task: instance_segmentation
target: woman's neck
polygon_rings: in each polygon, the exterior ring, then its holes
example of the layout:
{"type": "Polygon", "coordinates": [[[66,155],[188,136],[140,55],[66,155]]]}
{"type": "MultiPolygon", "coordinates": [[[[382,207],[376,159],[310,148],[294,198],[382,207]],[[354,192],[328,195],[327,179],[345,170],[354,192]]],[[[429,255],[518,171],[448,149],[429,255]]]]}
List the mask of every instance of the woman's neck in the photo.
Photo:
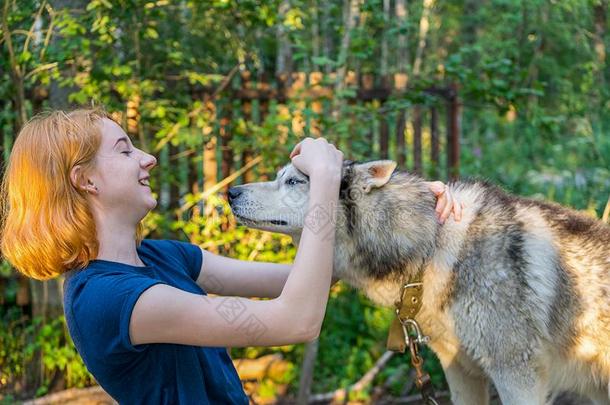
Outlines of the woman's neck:
{"type": "Polygon", "coordinates": [[[134,225],[114,223],[110,221],[105,221],[97,224],[97,235],[99,243],[99,247],[97,259],[101,260],[105,260],[123,263],[135,266],[143,266],[145,265],[139,257],[136,248],[136,229],[134,225]]]}

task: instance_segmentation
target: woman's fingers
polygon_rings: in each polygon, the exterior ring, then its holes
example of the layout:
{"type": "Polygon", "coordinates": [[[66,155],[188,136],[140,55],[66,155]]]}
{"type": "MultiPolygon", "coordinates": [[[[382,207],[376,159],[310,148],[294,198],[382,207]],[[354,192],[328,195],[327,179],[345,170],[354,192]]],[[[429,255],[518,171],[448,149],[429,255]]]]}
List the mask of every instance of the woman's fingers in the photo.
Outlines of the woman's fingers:
{"type": "Polygon", "coordinates": [[[446,187],[444,183],[440,181],[436,181],[432,182],[426,182],[426,184],[433,193],[437,198],[437,203],[435,207],[435,211],[440,222],[441,213],[443,212],[448,201],[444,194],[445,194],[446,187]]]}
{"type": "Polygon", "coordinates": [[[326,171],[330,170],[333,174],[341,167],[341,163],[343,159],[343,154],[332,144],[328,142],[324,137],[315,138],[308,137],[297,144],[290,155],[293,165],[299,170],[307,175],[312,175],[314,171],[326,171]]]}
{"type": "Polygon", "coordinates": [[[437,203],[435,209],[435,211],[439,220],[440,221],[442,213],[443,213],[448,203],[447,197],[445,193],[443,192],[439,197],[438,195],[437,203]]]}
{"type": "Polygon", "coordinates": [[[445,192],[443,196],[446,198],[446,202],[440,217],[440,223],[444,223],[451,213],[452,210],[454,205],[453,197],[449,191],[450,190],[445,190],[445,192]]]}
{"type": "Polygon", "coordinates": [[[431,191],[438,197],[443,193],[444,193],[446,187],[444,183],[440,181],[436,181],[432,182],[426,182],[426,183],[431,191]]]}
{"type": "Polygon", "coordinates": [[[301,153],[303,146],[305,143],[314,142],[324,143],[328,144],[328,142],[325,138],[321,137],[315,139],[310,137],[307,137],[300,142],[296,145],[295,146],[289,156],[291,159],[295,156],[301,153]]]}
{"type": "Polygon", "coordinates": [[[291,159],[300,153],[301,147],[301,142],[299,142],[293,149],[289,156],[290,160],[291,159]]]}
{"type": "Polygon", "coordinates": [[[293,149],[289,156],[291,159],[295,156],[301,153],[301,150],[304,143],[305,142],[312,139],[308,137],[299,142],[293,149]]]}
{"type": "Polygon", "coordinates": [[[460,221],[462,217],[462,214],[463,204],[455,199],[454,200],[454,209],[453,207],[454,216],[456,221],[460,221]]]}
{"type": "Polygon", "coordinates": [[[455,220],[456,221],[460,221],[462,217],[462,213],[464,208],[464,204],[458,201],[451,193],[446,185],[440,181],[435,181],[433,182],[425,182],[428,187],[434,194],[437,198],[437,203],[435,209],[439,222],[444,223],[452,212],[455,220]]]}

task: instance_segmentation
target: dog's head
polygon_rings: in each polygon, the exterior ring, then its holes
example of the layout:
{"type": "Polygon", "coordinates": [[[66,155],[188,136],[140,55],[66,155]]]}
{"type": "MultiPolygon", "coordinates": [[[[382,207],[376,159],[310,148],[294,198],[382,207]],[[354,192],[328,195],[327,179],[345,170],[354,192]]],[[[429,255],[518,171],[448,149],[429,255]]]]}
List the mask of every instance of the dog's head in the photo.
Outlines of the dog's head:
{"type": "Polygon", "coordinates": [[[309,207],[309,178],[290,164],[280,170],[275,181],[252,183],[234,187],[229,190],[229,201],[234,214],[240,223],[258,229],[286,234],[299,238],[304,226],[321,236],[331,235],[331,221],[335,222],[335,254],[334,269],[335,276],[347,279],[357,286],[364,279],[382,279],[415,271],[434,248],[437,223],[434,211],[435,198],[421,178],[411,174],[395,171],[396,163],[387,159],[363,163],[344,161],[339,200],[336,207],[309,207]]]}
{"type": "MultiPolygon", "coordinates": [[[[341,220],[352,221],[349,211],[358,205],[366,211],[367,200],[374,189],[384,186],[389,180],[396,166],[395,162],[386,160],[361,163],[345,161],[343,165],[340,199],[339,209],[322,209],[307,216],[309,197],[309,177],[304,174],[291,164],[286,165],[279,171],[275,180],[266,182],[253,183],[232,187],[228,190],[228,198],[234,214],[240,223],[255,228],[263,230],[282,233],[294,236],[299,235],[305,226],[310,226],[315,231],[321,230],[329,221],[341,220]]],[[[348,227],[353,224],[345,223],[348,227]]]]}

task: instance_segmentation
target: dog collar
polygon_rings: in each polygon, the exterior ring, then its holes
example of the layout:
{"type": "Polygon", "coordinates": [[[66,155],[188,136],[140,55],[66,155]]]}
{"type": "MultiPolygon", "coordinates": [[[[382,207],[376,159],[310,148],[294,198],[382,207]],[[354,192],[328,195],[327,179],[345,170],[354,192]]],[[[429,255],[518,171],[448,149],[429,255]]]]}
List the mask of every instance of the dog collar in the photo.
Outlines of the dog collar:
{"type": "Polygon", "coordinates": [[[414,336],[418,343],[427,343],[428,337],[422,335],[419,326],[414,319],[421,309],[423,297],[423,267],[403,285],[402,283],[399,293],[399,299],[394,303],[396,316],[393,321],[390,327],[386,346],[388,350],[396,351],[404,353],[407,347],[410,334],[416,334],[414,336]]]}
{"type": "Polygon", "coordinates": [[[423,370],[424,359],[419,355],[419,345],[428,343],[429,337],[423,335],[415,318],[421,309],[423,297],[423,276],[424,264],[419,271],[405,283],[400,287],[399,298],[395,303],[395,310],[396,316],[390,328],[387,341],[387,349],[393,351],[404,353],[408,346],[411,356],[411,363],[415,369],[415,383],[421,394],[426,404],[438,405],[434,392],[429,374],[423,370]]]}

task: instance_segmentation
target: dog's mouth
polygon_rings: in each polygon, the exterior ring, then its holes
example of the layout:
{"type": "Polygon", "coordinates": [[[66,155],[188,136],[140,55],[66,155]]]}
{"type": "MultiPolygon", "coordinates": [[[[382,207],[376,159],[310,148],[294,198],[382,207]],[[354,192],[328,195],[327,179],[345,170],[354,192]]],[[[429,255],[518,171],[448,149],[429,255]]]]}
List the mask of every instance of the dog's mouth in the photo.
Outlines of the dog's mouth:
{"type": "Polygon", "coordinates": [[[274,219],[262,220],[249,218],[241,215],[237,214],[234,213],[235,217],[239,220],[238,221],[243,223],[247,225],[248,224],[259,224],[257,225],[266,224],[270,224],[278,226],[287,226],[288,222],[284,220],[274,219]]]}

